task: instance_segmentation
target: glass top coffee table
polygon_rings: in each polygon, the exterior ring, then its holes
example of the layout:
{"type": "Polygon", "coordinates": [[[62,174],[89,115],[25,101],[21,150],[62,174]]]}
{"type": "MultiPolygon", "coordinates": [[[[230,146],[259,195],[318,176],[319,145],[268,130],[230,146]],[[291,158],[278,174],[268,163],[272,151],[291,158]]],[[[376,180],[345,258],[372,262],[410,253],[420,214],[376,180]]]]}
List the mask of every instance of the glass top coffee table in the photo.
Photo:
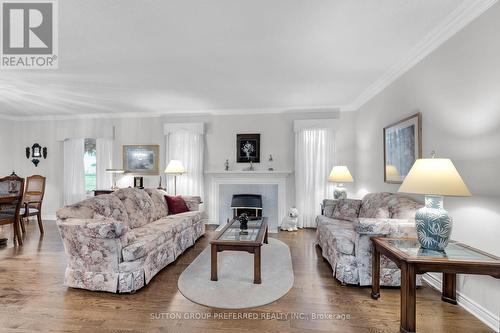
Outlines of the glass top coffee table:
{"type": "Polygon", "coordinates": [[[401,332],[415,332],[416,328],[416,275],[431,272],[443,272],[443,279],[442,300],[456,305],[456,274],[471,274],[488,275],[500,279],[500,258],[458,242],[451,241],[443,252],[420,248],[420,244],[416,238],[394,238],[372,237],[373,248],[372,269],[372,298],[377,300],[380,296],[380,256],[384,255],[394,262],[401,270],[401,332]]]}
{"type": "Polygon", "coordinates": [[[240,233],[240,223],[235,219],[229,221],[210,243],[211,245],[211,281],[218,281],[217,266],[217,262],[218,252],[227,251],[242,251],[254,254],[254,284],[261,284],[261,247],[263,243],[268,243],[268,227],[267,218],[263,217],[262,219],[256,220],[250,220],[248,223],[248,228],[245,233],[240,233]]]}

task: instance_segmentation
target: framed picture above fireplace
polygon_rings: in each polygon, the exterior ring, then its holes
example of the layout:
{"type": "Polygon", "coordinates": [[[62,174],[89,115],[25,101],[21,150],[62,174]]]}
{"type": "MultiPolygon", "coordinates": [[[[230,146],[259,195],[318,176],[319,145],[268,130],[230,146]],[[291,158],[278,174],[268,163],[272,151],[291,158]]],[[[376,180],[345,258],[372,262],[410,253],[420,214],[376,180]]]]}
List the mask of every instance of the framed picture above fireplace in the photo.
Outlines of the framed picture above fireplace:
{"type": "Polygon", "coordinates": [[[246,162],[260,163],[260,134],[237,134],[237,140],[236,144],[237,154],[237,163],[248,163],[246,162]]]}

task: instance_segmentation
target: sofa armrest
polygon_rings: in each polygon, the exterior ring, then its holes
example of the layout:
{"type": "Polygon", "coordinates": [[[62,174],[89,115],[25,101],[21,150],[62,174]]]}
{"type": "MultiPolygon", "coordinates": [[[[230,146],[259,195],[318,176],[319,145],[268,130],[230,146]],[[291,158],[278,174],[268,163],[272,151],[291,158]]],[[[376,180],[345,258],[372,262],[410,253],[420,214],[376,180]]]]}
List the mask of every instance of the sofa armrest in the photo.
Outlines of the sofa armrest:
{"type": "Polygon", "coordinates": [[[321,205],[321,215],[328,216],[326,217],[331,217],[333,213],[333,211],[338,202],[338,200],[332,199],[324,199],[321,205]]]}
{"type": "Polygon", "coordinates": [[[73,229],[71,230],[87,237],[105,239],[118,239],[125,235],[129,228],[122,222],[109,218],[103,218],[101,219],[58,219],[57,224],[60,230],[64,230],[73,229]]]}
{"type": "Polygon", "coordinates": [[[355,230],[358,234],[362,235],[377,236],[392,236],[396,237],[411,236],[415,234],[415,220],[401,219],[379,218],[358,218],[358,220],[356,223],[355,230]]]}
{"type": "Polygon", "coordinates": [[[100,272],[118,272],[118,267],[122,261],[122,249],[135,240],[134,234],[130,232],[128,227],[121,222],[108,218],[97,219],[58,219],[57,223],[68,259],[68,268],[79,271],[100,272]]]}
{"type": "Polygon", "coordinates": [[[200,210],[200,207],[199,207],[202,202],[201,197],[199,196],[182,196],[182,197],[185,202],[187,206],[190,211],[196,211],[200,210]]]}

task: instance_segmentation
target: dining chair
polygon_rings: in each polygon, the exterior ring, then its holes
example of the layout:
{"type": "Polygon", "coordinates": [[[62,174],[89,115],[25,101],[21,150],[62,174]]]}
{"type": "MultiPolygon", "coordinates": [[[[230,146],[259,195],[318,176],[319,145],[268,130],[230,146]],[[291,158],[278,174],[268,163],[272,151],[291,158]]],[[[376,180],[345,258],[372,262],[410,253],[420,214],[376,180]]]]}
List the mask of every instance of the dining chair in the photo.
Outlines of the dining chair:
{"type": "Polygon", "coordinates": [[[26,178],[26,185],[25,189],[23,202],[23,206],[20,211],[20,223],[23,233],[25,232],[24,220],[28,220],[30,216],[36,216],[40,232],[42,235],[44,232],[42,221],[42,205],[45,191],[46,177],[39,175],[34,175],[26,178]]]}
{"type": "Polygon", "coordinates": [[[21,235],[19,222],[20,210],[22,205],[24,189],[24,179],[19,177],[13,172],[11,176],[0,178],[0,225],[5,225],[12,224],[14,231],[14,244],[18,243],[20,246],[23,243],[21,235]]]}

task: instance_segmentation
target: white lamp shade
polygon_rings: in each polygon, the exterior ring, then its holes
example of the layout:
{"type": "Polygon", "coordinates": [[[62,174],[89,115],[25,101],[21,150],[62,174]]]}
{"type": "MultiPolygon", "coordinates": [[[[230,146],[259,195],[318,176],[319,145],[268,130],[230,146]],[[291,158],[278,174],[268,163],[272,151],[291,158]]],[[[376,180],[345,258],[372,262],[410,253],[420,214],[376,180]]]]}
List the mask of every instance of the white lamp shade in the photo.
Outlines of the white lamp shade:
{"type": "Polygon", "coordinates": [[[352,176],[347,167],[348,166],[334,166],[332,169],[328,178],[328,180],[332,182],[343,183],[352,182],[354,181],[352,176]]]}
{"type": "Polygon", "coordinates": [[[171,160],[168,165],[164,172],[167,174],[181,174],[186,172],[184,167],[181,161],[177,160],[171,160]]]}
{"type": "Polygon", "coordinates": [[[454,165],[450,159],[432,158],[426,159],[418,159],[414,164],[405,178],[398,192],[428,195],[451,196],[470,196],[471,194],[454,165]]]}

